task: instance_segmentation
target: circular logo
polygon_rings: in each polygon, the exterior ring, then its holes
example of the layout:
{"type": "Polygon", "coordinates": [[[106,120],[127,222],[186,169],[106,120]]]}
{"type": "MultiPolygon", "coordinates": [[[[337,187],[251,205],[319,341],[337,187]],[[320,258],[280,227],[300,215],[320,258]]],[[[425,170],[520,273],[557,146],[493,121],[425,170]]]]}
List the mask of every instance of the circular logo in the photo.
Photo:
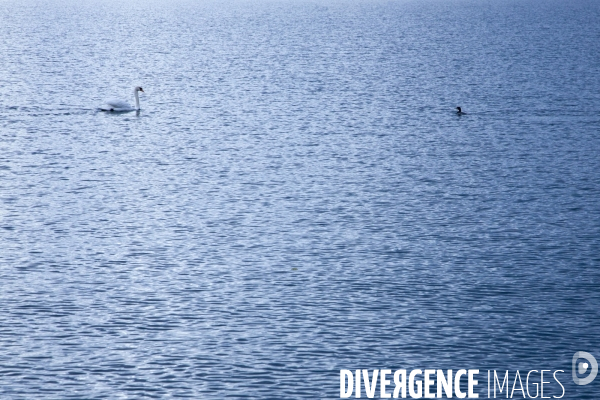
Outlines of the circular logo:
{"type": "Polygon", "coordinates": [[[590,383],[594,380],[597,375],[598,371],[598,365],[597,361],[592,354],[583,351],[579,351],[574,354],[572,361],[572,376],[575,384],[580,385],[586,385],[590,383]],[[577,375],[581,375],[585,374],[591,365],[591,371],[587,377],[581,378],[577,375]],[[579,359],[585,359],[587,362],[581,362],[577,363],[579,359]]]}

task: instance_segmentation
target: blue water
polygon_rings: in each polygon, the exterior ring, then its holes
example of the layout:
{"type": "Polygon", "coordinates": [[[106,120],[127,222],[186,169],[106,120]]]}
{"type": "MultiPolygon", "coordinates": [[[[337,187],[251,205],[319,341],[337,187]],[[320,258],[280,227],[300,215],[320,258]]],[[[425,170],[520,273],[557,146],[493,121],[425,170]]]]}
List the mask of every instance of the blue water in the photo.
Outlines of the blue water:
{"type": "Polygon", "coordinates": [[[485,370],[564,369],[565,399],[595,399],[600,391],[600,377],[590,385],[576,387],[571,380],[571,358],[577,350],[600,355],[600,1],[430,1],[126,1],[0,1],[0,399],[105,399],[176,398],[339,399],[339,369],[480,368],[480,397],[486,397],[485,370]],[[142,85],[141,113],[111,114],[97,111],[104,99],[118,97],[133,103],[133,86],[142,85]],[[457,117],[456,105],[468,113],[457,117]]]}

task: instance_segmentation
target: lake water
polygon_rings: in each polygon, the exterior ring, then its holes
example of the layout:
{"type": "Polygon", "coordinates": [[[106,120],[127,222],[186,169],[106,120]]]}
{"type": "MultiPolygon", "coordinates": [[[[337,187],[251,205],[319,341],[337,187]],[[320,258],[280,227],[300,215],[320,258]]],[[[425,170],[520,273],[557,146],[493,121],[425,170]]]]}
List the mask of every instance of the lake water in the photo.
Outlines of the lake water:
{"type": "Polygon", "coordinates": [[[573,385],[570,359],[577,350],[600,355],[600,1],[373,1],[67,1],[1,0],[0,5],[0,397],[8,399],[200,398],[333,399],[340,396],[340,369],[480,368],[480,397],[486,397],[485,370],[561,370],[567,399],[594,399],[600,391],[600,378],[585,387],[573,385]],[[142,85],[141,113],[112,114],[97,111],[105,98],[120,97],[133,104],[133,86],[142,85]],[[456,116],[454,107],[461,106],[467,114],[456,116]]]}

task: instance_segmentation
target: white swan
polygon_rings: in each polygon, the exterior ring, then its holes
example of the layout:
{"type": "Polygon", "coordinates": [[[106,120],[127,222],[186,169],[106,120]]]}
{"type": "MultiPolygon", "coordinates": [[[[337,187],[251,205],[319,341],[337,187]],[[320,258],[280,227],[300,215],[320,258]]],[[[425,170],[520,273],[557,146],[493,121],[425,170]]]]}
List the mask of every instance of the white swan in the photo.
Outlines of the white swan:
{"type": "Polygon", "coordinates": [[[101,111],[118,112],[124,112],[137,110],[138,112],[140,109],[139,97],[138,92],[144,92],[143,88],[138,86],[134,88],[134,94],[136,103],[136,107],[134,108],[125,101],[117,99],[113,99],[105,101],[105,103],[100,109],[101,111]]]}

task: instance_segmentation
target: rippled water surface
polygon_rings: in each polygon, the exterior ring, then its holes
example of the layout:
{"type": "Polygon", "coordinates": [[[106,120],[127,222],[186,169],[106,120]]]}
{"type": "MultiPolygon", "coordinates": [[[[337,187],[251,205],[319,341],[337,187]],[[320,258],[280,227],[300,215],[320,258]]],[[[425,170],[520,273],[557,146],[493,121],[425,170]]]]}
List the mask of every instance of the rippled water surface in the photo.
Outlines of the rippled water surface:
{"type": "MultiPolygon", "coordinates": [[[[578,350],[600,355],[600,3],[596,1],[364,1],[110,2],[66,2],[1,0],[0,13],[0,397],[4,399],[197,398],[339,398],[339,369],[370,368],[562,369],[567,398],[596,399],[600,381],[576,388],[571,379],[571,356],[578,350]],[[133,103],[133,86],[142,85],[141,113],[111,114],[97,111],[105,98],[120,97],[133,103]],[[467,114],[458,117],[452,109],[459,104],[467,114]]],[[[479,376],[482,398],[486,380],[479,376]]]]}

